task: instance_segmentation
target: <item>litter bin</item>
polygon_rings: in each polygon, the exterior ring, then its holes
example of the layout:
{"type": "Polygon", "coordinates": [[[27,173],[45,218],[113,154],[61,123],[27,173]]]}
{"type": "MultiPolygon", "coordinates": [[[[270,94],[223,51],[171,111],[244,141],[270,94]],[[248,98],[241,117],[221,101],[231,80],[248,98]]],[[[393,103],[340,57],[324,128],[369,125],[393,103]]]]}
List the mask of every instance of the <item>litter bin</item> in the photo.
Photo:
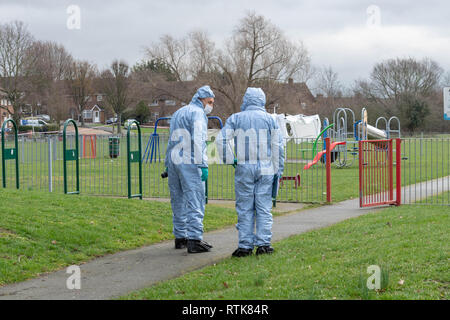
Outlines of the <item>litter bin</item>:
{"type": "Polygon", "coordinates": [[[120,141],[119,137],[109,137],[109,152],[110,158],[117,158],[119,155],[120,145],[120,141]]]}

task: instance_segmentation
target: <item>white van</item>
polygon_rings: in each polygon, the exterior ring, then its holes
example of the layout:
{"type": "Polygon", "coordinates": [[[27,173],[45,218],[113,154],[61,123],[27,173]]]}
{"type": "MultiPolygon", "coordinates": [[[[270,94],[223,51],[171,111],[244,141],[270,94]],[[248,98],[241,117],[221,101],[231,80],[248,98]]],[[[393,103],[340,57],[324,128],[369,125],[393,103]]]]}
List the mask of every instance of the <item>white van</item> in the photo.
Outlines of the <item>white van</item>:
{"type": "Polygon", "coordinates": [[[20,123],[23,126],[42,127],[49,124],[45,122],[46,121],[35,119],[23,119],[25,120],[21,120],[20,123]]]}

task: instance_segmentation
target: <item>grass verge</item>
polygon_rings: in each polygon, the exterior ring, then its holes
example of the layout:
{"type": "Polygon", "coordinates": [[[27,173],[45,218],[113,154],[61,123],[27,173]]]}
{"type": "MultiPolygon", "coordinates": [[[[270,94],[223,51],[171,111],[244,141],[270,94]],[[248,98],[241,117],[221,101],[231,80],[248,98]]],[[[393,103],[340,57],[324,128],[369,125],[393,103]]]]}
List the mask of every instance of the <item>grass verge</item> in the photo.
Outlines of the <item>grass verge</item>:
{"type": "Polygon", "coordinates": [[[448,299],[449,295],[450,275],[448,267],[449,259],[449,219],[447,207],[437,206],[403,206],[389,208],[345,221],[330,227],[291,237],[274,245],[276,252],[270,256],[255,256],[238,259],[234,258],[227,259],[220,263],[187,274],[181,277],[158,284],[149,288],[126,295],[122,299],[448,299]],[[366,285],[369,275],[366,270],[373,265],[379,266],[381,270],[381,289],[376,291],[368,289],[366,285]]]}
{"type": "MultiPolygon", "coordinates": [[[[173,238],[172,231],[172,217],[169,203],[72,195],[51,194],[46,192],[22,191],[3,189],[0,193],[1,212],[0,217],[0,285],[20,281],[73,264],[80,263],[99,256],[150,244],[173,238]]],[[[236,223],[235,210],[208,204],[206,208],[204,223],[205,232],[236,223]]]]}

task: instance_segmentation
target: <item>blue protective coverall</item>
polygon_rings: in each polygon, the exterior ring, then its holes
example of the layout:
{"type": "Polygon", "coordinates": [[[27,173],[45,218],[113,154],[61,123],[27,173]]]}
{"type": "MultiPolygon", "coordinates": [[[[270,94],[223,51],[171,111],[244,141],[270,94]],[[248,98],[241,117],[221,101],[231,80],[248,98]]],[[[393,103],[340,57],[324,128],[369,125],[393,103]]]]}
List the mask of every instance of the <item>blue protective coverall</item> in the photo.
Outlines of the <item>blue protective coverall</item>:
{"type": "Polygon", "coordinates": [[[208,85],[199,88],[189,104],[181,108],[174,113],[170,121],[170,129],[169,140],[165,160],[165,164],[168,169],[168,179],[173,215],[173,233],[176,238],[185,238],[193,240],[202,240],[203,236],[203,221],[205,206],[205,194],[204,185],[201,179],[201,168],[207,168],[206,140],[207,138],[207,118],[200,98],[205,98],[214,97],[214,94],[208,85]]]}
{"type": "Polygon", "coordinates": [[[284,166],[284,157],[283,138],[277,123],[265,110],[266,99],[263,90],[259,88],[248,88],[244,96],[240,112],[232,115],[227,119],[226,124],[221,131],[216,140],[219,154],[225,163],[232,164],[235,157],[229,140],[234,140],[235,145],[234,152],[236,154],[237,162],[235,173],[235,184],[236,206],[238,217],[237,229],[239,234],[239,248],[252,249],[256,246],[270,246],[272,235],[271,229],[273,220],[271,212],[272,204],[272,191],[273,181],[282,175],[284,166]]]}

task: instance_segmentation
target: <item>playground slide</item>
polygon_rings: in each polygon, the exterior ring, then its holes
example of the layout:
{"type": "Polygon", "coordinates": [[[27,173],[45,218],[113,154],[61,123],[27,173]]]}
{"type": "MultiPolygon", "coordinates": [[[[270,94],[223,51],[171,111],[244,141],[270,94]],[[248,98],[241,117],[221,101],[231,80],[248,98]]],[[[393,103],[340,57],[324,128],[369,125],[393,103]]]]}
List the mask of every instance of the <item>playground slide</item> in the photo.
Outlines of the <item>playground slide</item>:
{"type": "Polygon", "coordinates": [[[370,135],[377,138],[382,139],[386,139],[387,137],[387,136],[386,132],[370,125],[367,125],[368,136],[369,135],[370,135]]]}
{"type": "MultiPolygon", "coordinates": [[[[307,170],[308,169],[318,162],[323,155],[324,154],[326,153],[326,149],[322,151],[317,153],[313,160],[306,165],[304,166],[303,170],[307,170]]],[[[338,142],[333,142],[330,147],[330,150],[332,150],[338,145],[343,145],[347,143],[344,141],[340,141],[338,142]]]]}
{"type": "MultiPolygon", "coordinates": [[[[387,135],[385,131],[379,129],[368,124],[367,125],[367,135],[369,135],[376,138],[381,139],[387,139],[387,135]]],[[[361,125],[360,123],[359,126],[361,125]]]]}

